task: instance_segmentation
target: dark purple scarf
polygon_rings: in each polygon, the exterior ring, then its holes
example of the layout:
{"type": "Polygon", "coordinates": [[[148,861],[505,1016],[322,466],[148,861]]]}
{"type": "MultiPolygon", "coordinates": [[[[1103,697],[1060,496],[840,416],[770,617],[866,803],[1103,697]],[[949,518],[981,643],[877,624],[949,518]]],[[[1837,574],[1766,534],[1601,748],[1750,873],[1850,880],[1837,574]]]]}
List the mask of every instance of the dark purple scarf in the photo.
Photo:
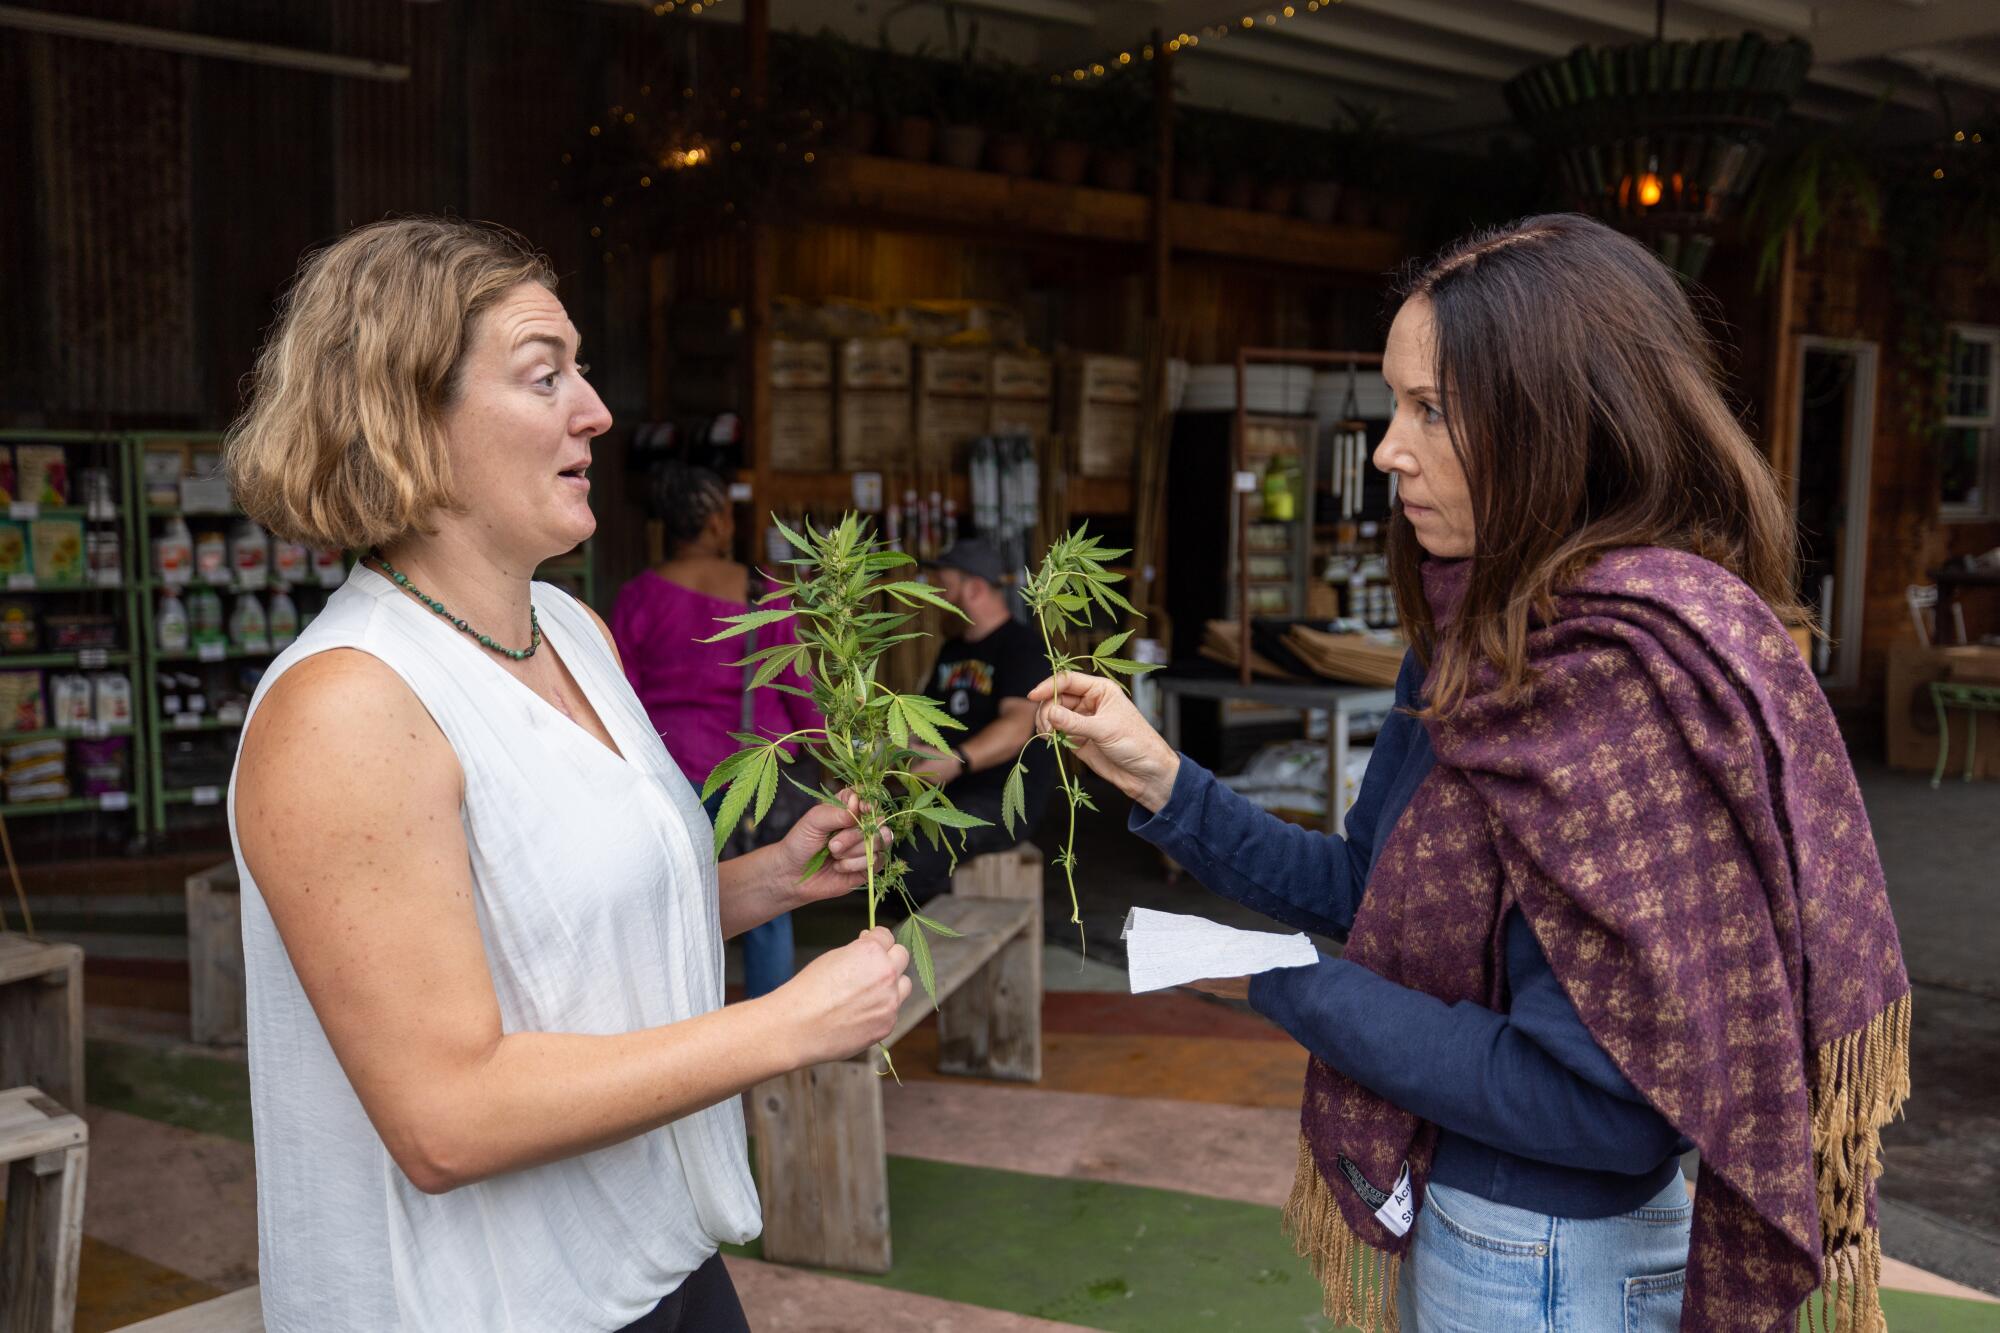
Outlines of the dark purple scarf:
{"type": "MultiPolygon", "coordinates": [[[[1427,725],[1438,760],[1382,849],[1344,955],[1386,978],[1445,1000],[1506,1008],[1499,925],[1508,908],[1520,908],[1587,1028],[1631,1082],[1701,1153],[1682,1329],[1790,1329],[1800,1304],[1820,1286],[1848,1331],[1880,1328],[1874,1177],[1879,1173],[1879,1130],[1908,1094],[1909,986],[1867,817],[1831,711],[1795,643],[1754,591],[1722,568],[1684,552],[1637,547],[1610,553],[1557,597],[1557,615],[1528,638],[1537,685],[1529,702],[1502,704],[1493,668],[1476,670],[1464,704],[1447,722],[1427,725]]],[[[1334,1321],[1395,1329],[1395,1277],[1413,1233],[1397,1214],[1420,1210],[1438,1131],[1314,1058],[1305,1081],[1300,1167],[1284,1222],[1321,1277],[1334,1321]]],[[[1440,625],[1456,612],[1470,565],[1430,562],[1425,587],[1440,625]]]]}

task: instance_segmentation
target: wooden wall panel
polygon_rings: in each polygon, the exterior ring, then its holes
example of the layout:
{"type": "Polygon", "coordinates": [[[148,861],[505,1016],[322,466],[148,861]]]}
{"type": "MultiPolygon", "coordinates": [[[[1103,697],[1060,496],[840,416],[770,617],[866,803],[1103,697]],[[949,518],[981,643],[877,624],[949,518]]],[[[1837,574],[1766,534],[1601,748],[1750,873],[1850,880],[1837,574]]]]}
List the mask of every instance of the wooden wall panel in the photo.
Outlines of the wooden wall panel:
{"type": "MultiPolygon", "coordinates": [[[[195,340],[189,260],[193,222],[187,185],[190,138],[189,79],[185,57],[74,39],[9,34],[25,50],[36,187],[31,193],[40,243],[41,414],[81,424],[114,424],[125,413],[180,419],[199,410],[199,390],[187,349],[195,340]]],[[[178,24],[184,7],[173,0],[135,0],[93,7],[98,16],[139,23],[178,24]]]]}
{"type": "Polygon", "coordinates": [[[340,0],[331,7],[333,48],[341,53],[409,63],[412,75],[405,83],[350,79],[331,80],[332,229],[340,233],[391,214],[465,212],[467,198],[466,73],[469,27],[462,4],[409,4],[400,0],[340,0]]]}

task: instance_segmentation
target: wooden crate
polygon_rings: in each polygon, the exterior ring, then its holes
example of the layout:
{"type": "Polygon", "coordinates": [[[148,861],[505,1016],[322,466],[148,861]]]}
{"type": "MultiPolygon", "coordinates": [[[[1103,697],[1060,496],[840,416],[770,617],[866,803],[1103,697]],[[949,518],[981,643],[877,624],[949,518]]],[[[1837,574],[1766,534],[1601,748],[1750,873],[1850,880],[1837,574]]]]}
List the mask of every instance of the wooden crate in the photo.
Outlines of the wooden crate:
{"type": "Polygon", "coordinates": [[[34,1084],[65,1107],[80,1108],[85,1104],[83,993],[83,951],[75,945],[42,942],[16,932],[0,932],[0,1087],[34,1084]]]}
{"type": "Polygon", "coordinates": [[[989,400],[984,397],[964,397],[923,392],[916,400],[915,421],[915,456],[918,467],[954,471],[965,443],[988,432],[989,400]]]}
{"type": "Polygon", "coordinates": [[[912,456],[912,399],[908,389],[843,389],[839,394],[836,439],[838,465],[841,470],[890,470],[908,467],[912,456]]]}
{"type": "Polygon", "coordinates": [[[826,472],[834,469],[833,395],[831,389],[774,389],[771,395],[770,465],[774,470],[796,472],[826,472]]]}
{"type": "MultiPolygon", "coordinates": [[[[756,1139],[758,1185],[764,1208],[763,1256],[770,1261],[875,1273],[887,1272],[892,1264],[881,1087],[872,1051],[857,1059],[822,1064],[769,1079],[748,1093],[751,1130],[756,1139]]],[[[961,934],[932,940],[939,1009],[940,1071],[982,1077],[1035,1081],[1041,1073],[1042,857],[1032,845],[969,861],[954,877],[954,891],[926,905],[926,915],[961,934]]],[[[932,1014],[931,1001],[919,988],[905,1001],[885,1046],[893,1045],[932,1014]]]]}
{"type": "Polygon", "coordinates": [[[240,886],[234,861],[218,864],[185,879],[189,950],[191,1040],[203,1045],[237,1045],[246,1041],[246,1008],[240,886]]]}

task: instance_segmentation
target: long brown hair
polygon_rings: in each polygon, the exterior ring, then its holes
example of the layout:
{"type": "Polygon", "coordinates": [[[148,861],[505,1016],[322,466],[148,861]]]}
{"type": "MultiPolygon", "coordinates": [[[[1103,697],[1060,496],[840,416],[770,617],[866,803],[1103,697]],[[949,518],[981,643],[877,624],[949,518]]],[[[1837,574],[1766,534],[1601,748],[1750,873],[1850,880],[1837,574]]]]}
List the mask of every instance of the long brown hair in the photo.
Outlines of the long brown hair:
{"type": "Polygon", "coordinates": [[[1441,636],[1424,595],[1420,571],[1424,553],[1400,508],[1390,519],[1389,564],[1401,614],[1419,658],[1433,667],[1427,716],[1446,716],[1462,701],[1478,661],[1499,668],[1503,693],[1519,699],[1533,684],[1525,646],[1532,621],[1554,618],[1553,594],[1609,549],[1634,546],[1670,547],[1705,557],[1742,579],[1787,623],[1809,622],[1796,600],[1797,550],[1791,514],[1767,465],[1721,396],[1715,352],[1677,278],[1638,242],[1580,214],[1534,216],[1457,242],[1401,285],[1402,299],[1429,301],[1435,328],[1435,373],[1452,446],[1464,470],[1474,508],[1475,534],[1469,583],[1457,618],[1441,636]]]}

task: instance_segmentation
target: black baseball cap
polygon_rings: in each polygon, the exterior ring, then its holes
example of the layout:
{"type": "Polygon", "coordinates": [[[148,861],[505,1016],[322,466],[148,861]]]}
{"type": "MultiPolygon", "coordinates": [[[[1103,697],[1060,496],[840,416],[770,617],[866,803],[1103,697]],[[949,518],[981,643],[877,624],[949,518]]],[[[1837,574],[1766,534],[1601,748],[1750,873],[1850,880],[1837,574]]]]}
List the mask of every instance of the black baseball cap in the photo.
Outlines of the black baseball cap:
{"type": "Polygon", "coordinates": [[[982,579],[996,588],[1004,587],[1009,582],[1005,565],[997,548],[989,539],[982,537],[971,537],[958,540],[934,559],[924,562],[927,567],[955,569],[962,573],[982,579]]]}

